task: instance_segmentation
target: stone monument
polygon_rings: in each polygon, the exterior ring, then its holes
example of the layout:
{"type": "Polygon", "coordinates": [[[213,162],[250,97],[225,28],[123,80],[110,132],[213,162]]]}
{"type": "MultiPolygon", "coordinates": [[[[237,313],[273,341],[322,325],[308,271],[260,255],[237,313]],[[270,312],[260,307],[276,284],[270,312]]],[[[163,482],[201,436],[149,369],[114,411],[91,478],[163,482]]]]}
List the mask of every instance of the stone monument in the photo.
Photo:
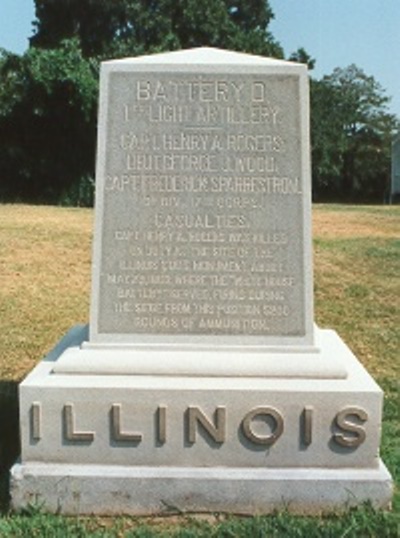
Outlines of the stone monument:
{"type": "Polygon", "coordinates": [[[308,76],[304,65],[214,49],[204,48],[103,63],[101,76],[96,191],[96,211],[90,327],[74,327],[20,386],[21,461],[12,468],[12,498],[15,509],[39,500],[47,510],[65,513],[132,514],[160,514],[166,511],[264,513],[279,509],[310,513],[342,509],[369,499],[375,506],[388,507],[391,499],[391,477],[379,457],[382,392],[334,331],[320,329],[313,324],[308,76]]]}

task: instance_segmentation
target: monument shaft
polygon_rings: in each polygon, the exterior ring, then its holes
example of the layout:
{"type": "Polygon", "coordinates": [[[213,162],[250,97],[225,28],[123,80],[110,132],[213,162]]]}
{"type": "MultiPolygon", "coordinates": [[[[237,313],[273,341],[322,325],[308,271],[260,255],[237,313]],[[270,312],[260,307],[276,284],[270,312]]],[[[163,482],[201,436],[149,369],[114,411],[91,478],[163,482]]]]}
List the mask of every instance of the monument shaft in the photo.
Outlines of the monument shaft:
{"type": "Polygon", "coordinates": [[[90,327],[74,327],[20,385],[21,461],[12,468],[12,506],[22,509],[34,501],[55,512],[95,514],[162,514],[172,506],[181,512],[267,513],[281,509],[304,513],[339,511],[369,500],[376,507],[390,506],[392,479],[379,457],[382,405],[382,391],[336,333],[313,326],[310,153],[309,140],[308,77],[305,65],[207,48],[108,62],[102,66],[96,183],[96,211],[90,327]]]}
{"type": "Polygon", "coordinates": [[[95,239],[99,266],[95,265],[91,336],[94,341],[119,341],[146,340],[146,335],[173,335],[175,341],[193,335],[217,343],[220,336],[244,336],[250,341],[268,343],[279,341],[313,343],[310,236],[310,174],[309,167],[307,73],[298,65],[293,72],[281,65],[281,72],[265,72],[246,66],[235,72],[228,66],[219,66],[218,72],[206,64],[188,70],[186,66],[171,73],[168,65],[142,66],[111,62],[103,67],[102,87],[106,94],[101,102],[99,149],[97,197],[98,232],[95,239]]]}

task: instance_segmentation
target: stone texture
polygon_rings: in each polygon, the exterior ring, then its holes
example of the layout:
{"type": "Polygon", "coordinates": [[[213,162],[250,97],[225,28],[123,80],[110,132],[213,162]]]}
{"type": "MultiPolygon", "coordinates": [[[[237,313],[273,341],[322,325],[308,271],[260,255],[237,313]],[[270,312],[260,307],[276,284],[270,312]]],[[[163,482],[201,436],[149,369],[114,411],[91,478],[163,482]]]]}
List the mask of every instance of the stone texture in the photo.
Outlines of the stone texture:
{"type": "MultiPolygon", "coordinates": [[[[122,375],[54,374],[54,367],[65,350],[71,349],[79,355],[79,345],[85,337],[86,327],[76,327],[32,372],[20,387],[21,438],[22,449],[21,462],[12,469],[12,504],[17,510],[34,501],[42,503],[47,510],[70,514],[160,514],[175,510],[186,512],[268,513],[277,509],[313,513],[341,510],[368,500],[376,507],[389,507],[392,493],[391,477],[379,457],[382,392],[355,357],[333,331],[321,331],[320,343],[344,361],[348,375],[341,379],[292,379],[260,377],[213,377],[122,375]]],[[[114,348],[114,356],[117,363],[119,350],[114,348]]]]}
{"type": "Polygon", "coordinates": [[[102,70],[96,187],[96,215],[90,331],[82,326],[73,328],[20,386],[21,460],[11,471],[12,506],[19,510],[35,500],[54,513],[151,514],[181,512],[267,513],[277,509],[311,513],[344,509],[368,500],[378,507],[390,506],[392,481],[379,456],[383,393],[336,333],[313,326],[309,143],[308,79],[305,66],[213,49],[193,50],[104,63],[102,70]]]}
{"type": "MultiPolygon", "coordinates": [[[[55,374],[53,368],[58,359],[42,361],[20,386],[20,410],[22,435],[22,462],[65,463],[109,465],[126,465],[129,461],[136,466],[245,467],[281,467],[377,468],[379,459],[380,421],[382,406],[382,392],[351,352],[333,331],[322,331],[322,345],[345,362],[348,374],[346,379],[298,379],[255,377],[216,377],[170,375],[166,376],[55,374]],[[365,440],[357,446],[343,447],[334,438],[338,433],[355,440],[361,433],[346,431],[336,425],[338,412],[354,408],[366,412],[366,419],[348,418],[365,432],[365,440]],[[199,409],[211,424],[216,424],[216,410],[223,407],[225,416],[220,425],[224,433],[222,442],[218,442],[196,422],[196,441],[191,443],[189,431],[189,408],[199,409]],[[268,408],[276,411],[283,427],[280,437],[271,443],[262,441],[265,436],[270,436],[279,428],[274,417],[262,412],[250,424],[261,440],[254,442],[245,435],[242,423],[251,410],[268,408]],[[68,439],[65,412],[66,405],[72,406],[75,432],[91,432],[93,437],[73,440],[68,439]],[[117,439],[113,429],[116,421],[112,414],[112,406],[120,406],[120,431],[139,434],[133,439],[117,439]],[[33,434],[32,405],[41,413],[37,436],[33,434]],[[165,408],[165,433],[161,442],[159,408],[165,408]],[[311,411],[309,440],[306,435],[305,409],[311,411]]],[[[113,362],[118,362],[118,350],[114,350],[113,362]]],[[[67,340],[76,337],[73,330],[67,340]]]]}
{"type": "Polygon", "coordinates": [[[87,327],[75,327],[66,337],[66,345],[60,344],[63,350],[53,368],[53,372],[58,374],[121,375],[156,375],[167,376],[173,374],[177,376],[218,377],[252,377],[322,379],[343,379],[347,377],[347,368],[341,357],[343,356],[343,342],[328,331],[315,330],[316,346],[311,347],[303,346],[294,348],[290,346],[232,346],[227,344],[218,348],[218,361],[216,361],[215,349],[198,345],[185,345],[179,344],[175,346],[158,344],[151,345],[107,344],[95,344],[87,342],[87,327]],[[78,337],[79,344],[75,343],[78,337]]]}
{"type": "Polygon", "coordinates": [[[106,62],[102,67],[97,180],[96,223],[90,341],[95,342],[198,342],[223,346],[227,341],[254,344],[313,344],[312,277],[310,219],[310,183],[308,117],[308,76],[305,66],[258,57],[209,49],[195,50],[156,56],[147,61],[143,58],[106,62]]]}
{"type": "Polygon", "coordinates": [[[213,513],[222,512],[253,515],[270,513],[277,510],[288,510],[293,513],[317,514],[342,511],[369,501],[375,508],[388,508],[391,502],[392,488],[390,475],[382,463],[377,469],[254,469],[194,468],[113,466],[52,464],[31,463],[25,466],[16,465],[13,470],[13,481],[12,494],[14,507],[18,508],[34,502],[45,502],[45,509],[61,514],[140,515],[207,512],[213,513]]]}

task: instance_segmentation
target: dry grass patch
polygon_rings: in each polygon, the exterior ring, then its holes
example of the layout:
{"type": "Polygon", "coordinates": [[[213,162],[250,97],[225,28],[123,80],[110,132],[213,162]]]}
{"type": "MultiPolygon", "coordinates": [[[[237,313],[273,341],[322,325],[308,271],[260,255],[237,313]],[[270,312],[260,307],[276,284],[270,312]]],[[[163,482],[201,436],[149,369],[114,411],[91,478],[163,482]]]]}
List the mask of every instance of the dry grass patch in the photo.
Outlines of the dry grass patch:
{"type": "Polygon", "coordinates": [[[84,209],[75,209],[14,205],[1,205],[0,210],[0,373],[2,380],[21,379],[34,365],[59,339],[62,334],[72,325],[78,322],[86,322],[88,318],[91,254],[92,211],[84,209]]]}
{"type": "MultiPolygon", "coordinates": [[[[20,380],[60,338],[74,323],[87,323],[89,314],[92,220],[92,210],[16,205],[0,205],[0,374],[2,380],[20,380]]],[[[397,357],[399,343],[400,249],[400,207],[338,206],[316,205],[313,212],[316,319],[319,325],[337,330],[374,376],[397,376],[399,368],[397,357]]]]}
{"type": "Polygon", "coordinates": [[[313,207],[313,221],[314,237],[329,239],[366,238],[387,238],[400,237],[400,214],[397,206],[357,206],[329,205],[315,204],[313,207]]]}
{"type": "MultiPolygon", "coordinates": [[[[0,393],[4,442],[0,447],[0,460],[5,474],[18,452],[16,381],[20,381],[72,325],[89,321],[92,220],[93,212],[89,210],[15,205],[0,205],[0,393]]],[[[382,382],[387,394],[382,451],[386,462],[398,483],[399,477],[398,436],[398,397],[400,324],[399,313],[400,281],[400,207],[319,206],[314,207],[314,251],[316,319],[319,325],[337,330],[372,374],[382,382]]],[[[265,518],[197,518],[145,519],[125,518],[72,520],[39,514],[24,518],[0,518],[0,534],[6,536],[64,536],[75,535],[122,536],[129,532],[136,536],[170,535],[189,536],[325,536],[395,536],[395,516],[359,510],[338,518],[291,518],[287,515],[265,518]]],[[[0,498],[7,498],[7,481],[0,482],[0,498]]],[[[398,512],[398,495],[394,507],[398,512]]]]}
{"type": "Polygon", "coordinates": [[[358,357],[374,376],[395,376],[399,374],[399,362],[397,358],[400,336],[399,302],[400,292],[400,207],[377,207],[315,206],[314,211],[314,255],[316,318],[321,326],[335,328],[350,346],[358,357]]]}

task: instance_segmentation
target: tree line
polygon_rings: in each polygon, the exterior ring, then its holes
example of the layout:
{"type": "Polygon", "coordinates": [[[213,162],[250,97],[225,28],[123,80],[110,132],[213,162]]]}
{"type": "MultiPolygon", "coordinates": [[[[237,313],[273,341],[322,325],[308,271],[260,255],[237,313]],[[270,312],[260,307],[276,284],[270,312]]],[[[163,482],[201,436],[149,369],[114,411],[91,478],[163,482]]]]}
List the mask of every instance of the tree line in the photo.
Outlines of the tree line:
{"type": "MultiPolygon", "coordinates": [[[[0,201],[13,201],[75,205],[92,205],[93,197],[99,67],[102,60],[203,46],[211,46],[279,58],[284,58],[284,50],[267,29],[274,15],[266,0],[121,0],[108,0],[35,0],[34,32],[28,49],[22,56],[0,49],[0,201]]],[[[390,182],[390,162],[391,140],[399,125],[398,119],[387,111],[389,98],[376,80],[354,65],[344,68],[338,68],[318,81],[311,76],[311,126],[313,199],[319,201],[382,202],[387,194],[390,182]]],[[[301,47],[288,58],[305,63],[312,69],[315,62],[301,47]]]]}

